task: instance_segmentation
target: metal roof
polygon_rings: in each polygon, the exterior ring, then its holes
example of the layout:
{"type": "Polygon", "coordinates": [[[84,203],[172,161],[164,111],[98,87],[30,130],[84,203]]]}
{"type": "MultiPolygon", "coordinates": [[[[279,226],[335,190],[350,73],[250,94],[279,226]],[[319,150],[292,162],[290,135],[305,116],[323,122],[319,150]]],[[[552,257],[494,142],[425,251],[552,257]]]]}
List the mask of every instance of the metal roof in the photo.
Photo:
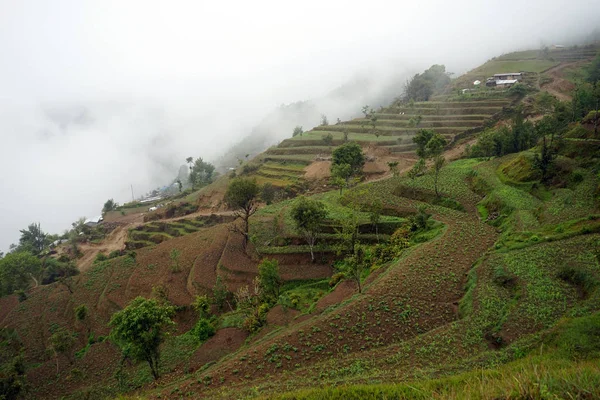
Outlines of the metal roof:
{"type": "Polygon", "coordinates": [[[496,83],[497,85],[508,84],[513,84],[518,82],[519,81],[515,79],[513,80],[497,80],[496,83]]]}
{"type": "Polygon", "coordinates": [[[494,74],[494,77],[501,76],[515,75],[518,76],[522,75],[522,73],[503,73],[499,74],[494,74]]]}

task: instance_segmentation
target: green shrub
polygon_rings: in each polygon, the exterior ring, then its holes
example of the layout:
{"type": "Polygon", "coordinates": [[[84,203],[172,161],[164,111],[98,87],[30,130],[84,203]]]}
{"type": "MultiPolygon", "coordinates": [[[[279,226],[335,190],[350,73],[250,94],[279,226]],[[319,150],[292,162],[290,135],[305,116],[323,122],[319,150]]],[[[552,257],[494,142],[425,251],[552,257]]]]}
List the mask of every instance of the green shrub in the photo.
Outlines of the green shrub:
{"type": "Polygon", "coordinates": [[[328,283],[330,287],[335,287],[339,282],[343,280],[345,276],[343,273],[339,272],[337,273],[335,273],[330,279],[328,283]]]}
{"type": "Polygon", "coordinates": [[[195,325],[190,332],[198,341],[202,342],[206,340],[214,335],[216,331],[214,326],[209,319],[201,318],[195,325]]]}

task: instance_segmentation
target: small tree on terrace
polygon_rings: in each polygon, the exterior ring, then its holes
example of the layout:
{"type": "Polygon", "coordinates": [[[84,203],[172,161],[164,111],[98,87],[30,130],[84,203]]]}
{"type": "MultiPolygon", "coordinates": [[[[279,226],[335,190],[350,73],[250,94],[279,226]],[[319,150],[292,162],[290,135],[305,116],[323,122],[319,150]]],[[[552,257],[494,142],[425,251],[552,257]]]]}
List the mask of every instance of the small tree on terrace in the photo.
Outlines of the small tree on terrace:
{"type": "Polygon", "coordinates": [[[279,273],[278,262],[275,260],[264,259],[258,266],[259,278],[263,296],[267,302],[272,304],[276,303],[279,296],[282,283],[279,273]]]}
{"type": "Polygon", "coordinates": [[[256,181],[248,178],[236,178],[230,182],[224,197],[226,203],[232,208],[236,209],[235,216],[243,219],[243,226],[241,232],[235,228],[234,229],[244,235],[244,245],[246,245],[249,237],[249,219],[257,210],[256,202],[260,189],[256,181]]]}
{"type": "Polygon", "coordinates": [[[434,187],[436,196],[440,197],[439,196],[438,186],[439,174],[442,168],[445,164],[445,158],[440,154],[441,155],[436,155],[434,159],[434,187]]]}
{"type": "Polygon", "coordinates": [[[320,125],[323,126],[328,126],[329,124],[327,116],[324,114],[322,114],[321,117],[321,121],[320,125]]]}
{"type": "Polygon", "coordinates": [[[434,183],[436,196],[439,196],[438,185],[439,172],[446,162],[441,155],[447,142],[441,135],[431,130],[423,129],[412,139],[417,145],[417,155],[423,159],[432,159],[434,163],[434,183]]]}
{"type": "Polygon", "coordinates": [[[72,333],[67,331],[63,328],[59,328],[49,339],[50,343],[49,349],[52,351],[55,357],[56,365],[56,372],[58,375],[59,369],[59,364],[58,360],[59,354],[66,354],[70,362],[72,362],[70,352],[72,348],[75,343],[75,339],[72,333]]]}
{"type": "Polygon", "coordinates": [[[121,349],[124,355],[139,361],[146,361],[150,367],[153,377],[157,380],[160,374],[160,353],[159,348],[169,330],[175,323],[170,319],[174,314],[174,307],[166,305],[160,305],[156,300],[137,297],[124,309],[114,314],[111,319],[109,324],[112,328],[110,336],[121,349]]]}
{"type": "Polygon", "coordinates": [[[334,150],[332,154],[332,172],[336,165],[341,165],[346,164],[350,166],[349,177],[357,175],[361,172],[365,162],[365,158],[361,148],[357,143],[345,143],[334,150]]]}
{"type": "Polygon", "coordinates": [[[348,186],[351,175],[352,167],[348,164],[339,164],[335,165],[332,165],[331,170],[332,183],[340,189],[340,196],[343,192],[343,188],[348,186]]]}
{"type": "Polygon", "coordinates": [[[310,248],[311,259],[314,263],[315,260],[313,248],[316,241],[322,229],[321,224],[327,216],[327,212],[323,203],[319,201],[308,199],[304,197],[300,197],[294,204],[291,211],[291,214],[296,226],[296,228],[305,238],[310,248]]]}
{"type": "Polygon", "coordinates": [[[356,282],[359,293],[362,293],[362,284],[361,282],[363,273],[369,268],[369,264],[367,260],[366,253],[366,249],[361,245],[357,245],[352,255],[345,258],[343,262],[338,265],[338,269],[348,278],[356,282]]]}
{"type": "Polygon", "coordinates": [[[303,132],[304,134],[303,127],[301,126],[296,126],[293,131],[293,137],[298,136],[302,136],[303,132]]]}
{"type": "Polygon", "coordinates": [[[114,211],[118,206],[118,204],[112,199],[110,199],[106,201],[103,206],[102,213],[106,213],[112,211],[114,211]]]}

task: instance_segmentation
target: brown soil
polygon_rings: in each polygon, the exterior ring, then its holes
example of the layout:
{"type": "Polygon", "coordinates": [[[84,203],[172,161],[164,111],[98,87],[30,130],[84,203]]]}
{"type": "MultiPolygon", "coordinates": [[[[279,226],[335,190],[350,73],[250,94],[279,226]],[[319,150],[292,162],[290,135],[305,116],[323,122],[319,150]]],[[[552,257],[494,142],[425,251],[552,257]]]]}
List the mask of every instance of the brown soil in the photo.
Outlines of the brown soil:
{"type": "Polygon", "coordinates": [[[285,308],[281,305],[277,305],[268,312],[266,318],[267,324],[270,325],[284,326],[287,325],[297,317],[300,313],[299,311],[287,308],[285,308]]]}
{"type": "Polygon", "coordinates": [[[320,180],[328,178],[331,176],[330,170],[331,166],[331,161],[315,161],[309,165],[304,169],[305,173],[304,178],[312,180],[320,180]]]}
{"type": "Polygon", "coordinates": [[[77,260],[77,266],[81,272],[86,271],[93,263],[97,255],[101,252],[107,255],[113,251],[123,250],[125,247],[125,242],[127,238],[128,229],[133,225],[140,222],[141,215],[135,215],[138,217],[132,220],[134,221],[113,230],[108,236],[108,237],[99,244],[87,243],[82,244],[78,247],[83,254],[83,256],[77,260]]]}
{"type": "Polygon", "coordinates": [[[230,327],[232,328],[224,328],[217,331],[214,336],[207,340],[194,354],[189,361],[189,365],[193,366],[192,369],[197,369],[210,362],[215,361],[228,354],[238,349],[245,341],[248,335],[246,332],[238,328],[230,327]]]}
{"type": "Polygon", "coordinates": [[[326,295],[319,300],[316,306],[316,310],[319,314],[330,306],[335,305],[340,303],[344,300],[348,298],[357,293],[357,287],[355,282],[348,280],[339,283],[332,292],[326,295]]]}
{"type": "Polygon", "coordinates": [[[553,81],[541,86],[541,89],[546,91],[562,101],[572,101],[571,93],[575,86],[573,83],[564,78],[563,69],[570,67],[576,67],[582,64],[582,60],[577,62],[562,63],[546,71],[546,74],[550,76],[553,81]]]}

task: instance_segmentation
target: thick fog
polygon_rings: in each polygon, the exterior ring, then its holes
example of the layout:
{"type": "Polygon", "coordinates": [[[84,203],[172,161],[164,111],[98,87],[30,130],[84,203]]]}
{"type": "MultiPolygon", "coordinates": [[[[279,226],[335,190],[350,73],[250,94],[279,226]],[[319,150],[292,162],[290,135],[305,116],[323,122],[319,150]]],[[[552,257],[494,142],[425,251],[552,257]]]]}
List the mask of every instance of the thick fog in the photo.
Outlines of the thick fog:
{"type": "MultiPolygon", "coordinates": [[[[505,52],[555,43],[570,44],[590,33],[600,20],[597,0],[507,2],[503,1],[296,1],[170,1],[0,0],[0,251],[19,239],[18,230],[38,221],[46,232],[60,233],[79,217],[99,215],[104,200],[128,201],[132,184],[137,195],[170,181],[188,155],[216,161],[277,106],[302,100],[319,99],[346,83],[368,77],[370,95],[335,96],[314,104],[333,121],[359,114],[357,104],[378,94],[393,79],[397,95],[401,94],[398,76],[409,76],[435,63],[446,64],[447,70],[459,74],[505,52]]],[[[282,126],[280,139],[290,135],[289,126],[282,126]]]]}

